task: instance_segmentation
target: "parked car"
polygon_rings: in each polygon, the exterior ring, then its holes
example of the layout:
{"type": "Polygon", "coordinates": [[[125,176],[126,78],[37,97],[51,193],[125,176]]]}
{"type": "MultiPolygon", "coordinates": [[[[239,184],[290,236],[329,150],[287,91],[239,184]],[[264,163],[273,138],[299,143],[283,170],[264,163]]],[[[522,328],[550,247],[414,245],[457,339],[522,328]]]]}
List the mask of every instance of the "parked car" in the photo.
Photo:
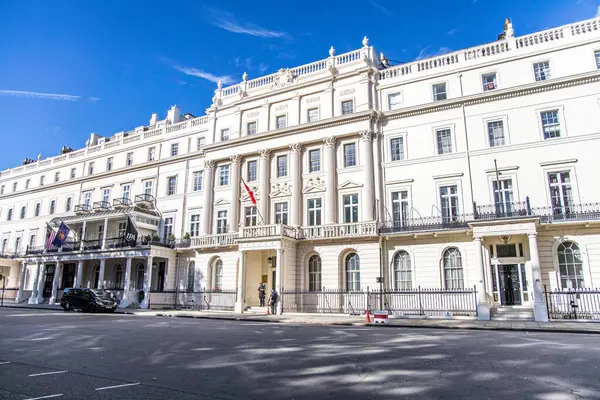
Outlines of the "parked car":
{"type": "Polygon", "coordinates": [[[89,312],[102,311],[106,311],[113,312],[117,309],[119,302],[112,294],[100,289],[76,288],[67,288],[64,291],[60,304],[64,311],[70,311],[76,309],[89,312]]]}

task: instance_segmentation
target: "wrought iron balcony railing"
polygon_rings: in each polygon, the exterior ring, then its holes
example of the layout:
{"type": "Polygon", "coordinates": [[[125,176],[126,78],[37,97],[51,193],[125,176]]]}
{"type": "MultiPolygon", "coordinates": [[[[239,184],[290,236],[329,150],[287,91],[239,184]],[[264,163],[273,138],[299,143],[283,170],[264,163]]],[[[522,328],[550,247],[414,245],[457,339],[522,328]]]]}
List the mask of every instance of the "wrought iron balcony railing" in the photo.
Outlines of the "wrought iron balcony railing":
{"type": "Polygon", "coordinates": [[[92,209],[90,205],[88,204],[78,204],[77,206],[76,204],[74,209],[75,213],[87,213],[91,211],[92,209]]]}
{"type": "Polygon", "coordinates": [[[540,216],[540,223],[548,223],[568,221],[581,221],[600,220],[600,203],[586,203],[584,204],[575,204],[567,206],[534,207],[532,210],[533,215],[540,216]]]}
{"type": "Polygon", "coordinates": [[[105,210],[110,208],[111,206],[110,202],[103,201],[93,202],[93,209],[96,210],[105,210]]]}
{"type": "Polygon", "coordinates": [[[137,204],[141,204],[154,205],[155,198],[151,194],[143,193],[144,194],[139,194],[135,196],[134,201],[137,204]]]}
{"type": "Polygon", "coordinates": [[[458,230],[468,228],[468,220],[472,219],[472,216],[463,214],[448,217],[436,216],[431,217],[409,218],[401,220],[385,222],[380,229],[380,233],[405,233],[418,232],[435,231],[458,230]]]}
{"type": "Polygon", "coordinates": [[[475,202],[473,203],[475,212],[474,217],[475,220],[491,220],[509,218],[514,218],[532,215],[532,209],[530,205],[529,198],[527,197],[526,201],[520,202],[506,202],[489,205],[477,205],[475,202]]]}
{"type": "Polygon", "coordinates": [[[18,249],[14,251],[6,250],[4,250],[0,251],[0,258],[8,259],[12,259],[16,258],[21,257],[23,253],[22,249],[18,249]]]}
{"type": "Polygon", "coordinates": [[[124,207],[128,207],[132,206],[132,203],[130,199],[128,198],[115,198],[117,199],[113,199],[113,207],[118,208],[124,207]]]}

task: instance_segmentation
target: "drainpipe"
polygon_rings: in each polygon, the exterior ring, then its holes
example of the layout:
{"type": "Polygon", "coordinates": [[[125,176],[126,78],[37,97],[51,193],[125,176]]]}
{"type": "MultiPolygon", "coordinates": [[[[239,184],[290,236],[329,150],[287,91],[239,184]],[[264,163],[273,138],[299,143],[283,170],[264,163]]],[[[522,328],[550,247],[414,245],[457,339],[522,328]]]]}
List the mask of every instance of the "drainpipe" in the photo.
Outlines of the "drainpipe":
{"type": "Polygon", "coordinates": [[[184,190],[182,206],[182,212],[184,217],[182,222],[180,234],[180,238],[183,238],[185,231],[185,222],[187,202],[187,197],[189,182],[189,167],[190,161],[189,158],[186,162],[185,177],[184,186],[184,190]]]}
{"type": "MultiPolygon", "coordinates": [[[[465,105],[464,100],[461,107],[462,109],[463,123],[465,138],[466,152],[468,171],[468,176],[469,184],[471,199],[471,207],[473,207],[473,214],[475,214],[475,210],[473,205],[474,199],[474,194],[472,176],[471,164],[470,155],[468,134],[466,114],[465,105]]],[[[460,91],[461,99],[464,95],[463,93],[462,72],[458,75],[460,86],[460,91]]]]}

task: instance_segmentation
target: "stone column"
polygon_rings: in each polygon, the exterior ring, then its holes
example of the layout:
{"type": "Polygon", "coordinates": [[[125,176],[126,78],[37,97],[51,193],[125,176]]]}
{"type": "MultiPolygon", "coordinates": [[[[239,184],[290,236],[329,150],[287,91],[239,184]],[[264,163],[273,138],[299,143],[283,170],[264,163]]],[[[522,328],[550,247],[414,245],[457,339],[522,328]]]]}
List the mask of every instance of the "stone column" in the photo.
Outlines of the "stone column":
{"type": "Polygon", "coordinates": [[[105,259],[101,259],[100,262],[99,272],[98,287],[97,289],[104,289],[105,285],[105,279],[104,281],[105,273],[105,267],[106,261],[105,259]]]}
{"type": "Polygon", "coordinates": [[[149,293],[151,285],[152,273],[152,267],[153,257],[148,255],[147,261],[147,265],[145,269],[143,289],[144,293],[144,298],[142,302],[141,308],[149,308],[149,299],[150,295],[149,293]]]}
{"type": "Polygon", "coordinates": [[[375,197],[376,213],[375,218],[381,222],[385,219],[384,203],[385,203],[383,191],[382,172],[381,160],[382,160],[380,141],[383,140],[383,135],[380,133],[375,133],[373,136],[373,159],[375,178],[374,180],[375,184],[375,197]]]}
{"type": "Polygon", "coordinates": [[[543,296],[542,285],[542,280],[540,266],[537,238],[537,233],[528,233],[531,268],[532,270],[532,278],[534,297],[534,318],[536,322],[548,322],[548,314],[546,304],[543,296]]]}
{"type": "Polygon", "coordinates": [[[291,196],[289,210],[289,224],[292,226],[300,226],[302,219],[302,151],[302,146],[298,143],[290,145],[291,153],[291,159],[290,172],[292,176],[291,191],[291,196]]]}
{"type": "Polygon", "coordinates": [[[214,160],[208,160],[204,162],[204,192],[202,216],[200,227],[200,235],[207,235],[212,233],[212,226],[211,222],[213,206],[214,171],[215,164],[214,160]]]}
{"type": "Polygon", "coordinates": [[[124,308],[128,306],[129,304],[129,296],[130,284],[131,274],[132,258],[130,257],[129,256],[126,260],[125,276],[124,281],[124,285],[122,299],[121,299],[119,307],[124,308]]]}
{"type": "Polygon", "coordinates": [[[35,271],[34,276],[33,274],[34,279],[32,288],[32,292],[28,302],[30,304],[36,304],[37,300],[37,289],[39,277],[39,271],[41,268],[41,264],[42,263],[38,262],[36,264],[36,268],[31,271],[35,271]]]}
{"type": "Polygon", "coordinates": [[[265,149],[260,151],[259,152],[260,157],[259,162],[260,181],[259,186],[259,208],[260,216],[262,216],[264,225],[269,225],[269,204],[270,196],[269,198],[270,175],[270,156],[271,150],[265,149]]]}
{"type": "Polygon", "coordinates": [[[361,201],[362,207],[362,221],[374,221],[374,195],[375,191],[374,182],[374,172],[373,153],[372,140],[373,132],[364,130],[359,132],[360,136],[360,154],[363,167],[363,180],[364,184],[361,201]]]}
{"type": "Polygon", "coordinates": [[[62,264],[61,262],[57,262],[55,267],[55,271],[53,279],[51,296],[49,302],[49,304],[54,304],[56,301],[58,285],[60,280],[60,272],[62,268],[62,264]]]}
{"type": "Polygon", "coordinates": [[[42,263],[39,270],[38,282],[37,293],[37,300],[34,304],[43,304],[43,294],[45,282],[45,278],[46,264],[42,263]]]}
{"type": "Polygon", "coordinates": [[[336,144],[336,138],[332,136],[327,138],[323,139],[325,145],[324,156],[324,164],[326,175],[325,184],[326,182],[326,189],[324,211],[325,224],[337,224],[337,209],[336,205],[337,199],[337,190],[336,181],[337,175],[336,152],[335,146],[336,144]]]}
{"type": "Polygon", "coordinates": [[[277,315],[282,315],[282,294],[281,290],[282,284],[282,250],[277,248],[276,253],[276,291],[278,295],[277,306],[277,315]]]}
{"type": "Polygon", "coordinates": [[[20,303],[22,301],[26,275],[27,271],[27,263],[23,262],[23,264],[21,270],[21,274],[19,278],[19,286],[17,294],[15,300],[16,303],[20,303]]]}
{"type": "Polygon", "coordinates": [[[477,295],[477,304],[478,320],[490,320],[490,307],[487,299],[487,295],[485,287],[485,280],[483,256],[482,237],[474,237],[473,241],[475,248],[475,257],[476,263],[475,263],[477,282],[476,281],[477,295]]]}
{"type": "Polygon", "coordinates": [[[240,251],[238,278],[237,287],[237,299],[235,305],[235,313],[243,313],[246,305],[245,300],[245,281],[246,259],[246,255],[244,251],[240,251]]]}
{"type": "Polygon", "coordinates": [[[102,242],[101,249],[104,250],[106,249],[106,243],[108,228],[108,218],[105,218],[104,220],[104,224],[102,242]]]}
{"type": "Polygon", "coordinates": [[[86,221],[83,221],[82,227],[82,231],[80,241],[80,250],[84,250],[84,242],[86,235],[86,225],[87,225],[86,221]]]}
{"type": "Polygon", "coordinates": [[[79,288],[83,287],[82,286],[83,278],[83,274],[84,262],[83,260],[79,260],[78,263],[76,276],[76,280],[74,286],[74,287],[79,288]]]}
{"type": "Polygon", "coordinates": [[[240,219],[239,210],[240,212],[240,165],[242,158],[240,155],[235,155],[230,158],[231,160],[231,185],[232,201],[231,206],[230,229],[229,231],[233,232],[237,232],[238,230],[240,219]]]}

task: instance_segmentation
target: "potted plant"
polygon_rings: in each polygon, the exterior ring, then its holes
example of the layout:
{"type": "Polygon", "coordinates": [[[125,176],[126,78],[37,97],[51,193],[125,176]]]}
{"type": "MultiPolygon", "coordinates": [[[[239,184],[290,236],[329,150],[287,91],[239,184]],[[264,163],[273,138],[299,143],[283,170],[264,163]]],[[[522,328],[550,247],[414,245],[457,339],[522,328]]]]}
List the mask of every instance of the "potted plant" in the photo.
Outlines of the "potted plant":
{"type": "Polygon", "coordinates": [[[190,238],[190,234],[186,232],[183,238],[184,239],[189,240],[190,238]]]}
{"type": "Polygon", "coordinates": [[[152,235],[152,241],[157,242],[161,241],[160,240],[160,236],[159,238],[158,233],[157,235],[156,233],[152,235]]]}
{"type": "Polygon", "coordinates": [[[145,297],[145,292],[142,290],[141,289],[138,293],[138,298],[139,304],[143,304],[142,303],[145,297]]]}

